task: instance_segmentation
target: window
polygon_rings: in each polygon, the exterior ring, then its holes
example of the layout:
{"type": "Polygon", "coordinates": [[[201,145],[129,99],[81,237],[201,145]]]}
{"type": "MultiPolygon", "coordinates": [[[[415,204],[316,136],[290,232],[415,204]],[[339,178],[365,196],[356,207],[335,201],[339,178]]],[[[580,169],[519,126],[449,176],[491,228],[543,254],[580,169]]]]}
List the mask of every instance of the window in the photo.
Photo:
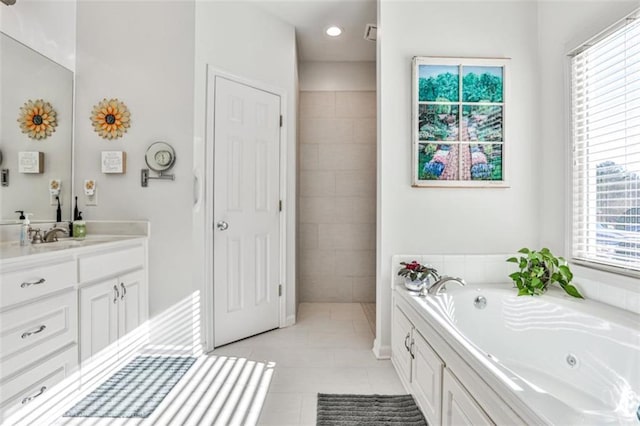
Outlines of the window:
{"type": "Polygon", "coordinates": [[[573,206],[572,253],[575,260],[640,271],[640,19],[635,19],[636,13],[633,18],[628,18],[571,54],[571,76],[573,159],[573,206]]]}

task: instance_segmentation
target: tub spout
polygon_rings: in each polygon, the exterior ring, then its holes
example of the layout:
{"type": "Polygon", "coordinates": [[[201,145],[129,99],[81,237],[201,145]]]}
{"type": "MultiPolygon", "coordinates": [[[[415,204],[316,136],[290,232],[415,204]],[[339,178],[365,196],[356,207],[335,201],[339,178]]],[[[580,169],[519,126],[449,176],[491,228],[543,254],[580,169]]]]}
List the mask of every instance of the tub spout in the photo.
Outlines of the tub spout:
{"type": "Polygon", "coordinates": [[[462,286],[465,286],[466,284],[465,280],[457,277],[443,276],[426,289],[426,292],[423,292],[422,295],[436,295],[440,294],[446,290],[446,283],[452,281],[457,283],[462,286]]]}

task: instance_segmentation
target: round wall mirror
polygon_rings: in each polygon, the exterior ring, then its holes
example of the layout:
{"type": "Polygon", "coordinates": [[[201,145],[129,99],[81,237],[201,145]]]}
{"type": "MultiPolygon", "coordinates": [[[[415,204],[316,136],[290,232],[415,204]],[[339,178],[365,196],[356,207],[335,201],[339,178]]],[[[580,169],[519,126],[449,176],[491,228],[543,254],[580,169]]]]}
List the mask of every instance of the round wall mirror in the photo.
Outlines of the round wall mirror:
{"type": "Polygon", "coordinates": [[[146,153],[145,158],[146,163],[150,169],[160,173],[171,168],[175,162],[175,152],[171,145],[165,142],[156,142],[149,146],[146,153]]]}

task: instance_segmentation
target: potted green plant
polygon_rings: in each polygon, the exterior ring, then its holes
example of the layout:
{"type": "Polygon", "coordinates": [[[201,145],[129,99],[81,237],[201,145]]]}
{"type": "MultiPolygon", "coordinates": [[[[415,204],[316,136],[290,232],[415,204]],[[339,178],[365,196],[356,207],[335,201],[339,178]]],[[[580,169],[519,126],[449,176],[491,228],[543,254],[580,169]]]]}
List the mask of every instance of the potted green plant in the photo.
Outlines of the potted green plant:
{"type": "Polygon", "coordinates": [[[404,277],[405,281],[404,286],[411,291],[420,291],[424,285],[428,285],[430,276],[431,277],[437,278],[437,270],[430,265],[423,265],[414,260],[410,263],[402,262],[399,264],[403,266],[398,272],[398,275],[404,277]]]}
{"type": "Polygon", "coordinates": [[[518,296],[525,295],[540,295],[544,293],[551,284],[556,283],[568,294],[577,298],[583,298],[577,288],[571,284],[573,278],[573,274],[564,258],[554,256],[548,248],[544,248],[539,251],[531,250],[527,248],[523,248],[517,251],[525,256],[511,257],[506,262],[517,263],[520,270],[509,275],[518,289],[518,296]]]}

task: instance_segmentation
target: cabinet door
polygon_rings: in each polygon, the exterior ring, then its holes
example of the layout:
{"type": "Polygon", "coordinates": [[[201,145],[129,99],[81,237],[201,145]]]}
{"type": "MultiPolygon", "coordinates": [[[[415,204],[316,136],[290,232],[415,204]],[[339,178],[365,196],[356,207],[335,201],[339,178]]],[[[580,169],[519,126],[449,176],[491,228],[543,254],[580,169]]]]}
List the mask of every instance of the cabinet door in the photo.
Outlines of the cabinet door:
{"type": "Polygon", "coordinates": [[[414,328],[411,349],[411,353],[413,357],[412,374],[412,389],[414,396],[421,408],[427,420],[428,424],[437,425],[441,424],[442,381],[442,372],[445,365],[427,342],[418,331],[414,328]]]}
{"type": "Polygon", "coordinates": [[[81,288],[79,293],[80,305],[80,350],[81,362],[89,358],[116,341],[118,337],[118,309],[119,299],[118,280],[110,279],[93,285],[81,288]]]}
{"type": "Polygon", "coordinates": [[[145,275],[142,269],[119,277],[118,287],[120,292],[119,308],[119,337],[122,337],[135,329],[147,320],[147,307],[146,303],[147,297],[147,287],[145,275]]]}
{"type": "Polygon", "coordinates": [[[397,305],[394,305],[392,332],[392,359],[400,377],[407,387],[411,381],[411,357],[409,351],[409,346],[411,339],[411,335],[413,327],[411,322],[397,305]]]}
{"type": "Polygon", "coordinates": [[[492,425],[494,424],[481,408],[446,367],[443,373],[443,400],[442,411],[443,419],[442,426],[479,425],[492,425]]]}

